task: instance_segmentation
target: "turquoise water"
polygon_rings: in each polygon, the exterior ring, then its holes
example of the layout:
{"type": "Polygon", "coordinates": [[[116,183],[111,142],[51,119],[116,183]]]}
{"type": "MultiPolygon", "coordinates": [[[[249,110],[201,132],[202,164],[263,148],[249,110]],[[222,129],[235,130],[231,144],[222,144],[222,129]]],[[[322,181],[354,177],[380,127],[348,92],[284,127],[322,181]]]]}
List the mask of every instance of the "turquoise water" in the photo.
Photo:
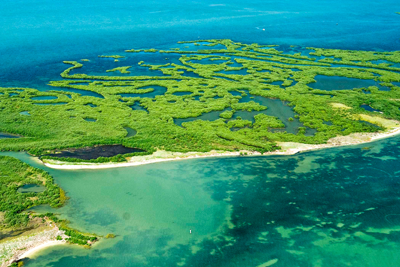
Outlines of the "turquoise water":
{"type": "Polygon", "coordinates": [[[11,138],[19,138],[19,136],[9,134],[0,132],[0,139],[11,138]]]}
{"type": "Polygon", "coordinates": [[[98,119],[90,118],[84,118],[85,121],[92,122],[96,122],[97,120],[98,119]]]}
{"type": "Polygon", "coordinates": [[[18,187],[18,192],[23,193],[38,193],[42,192],[46,190],[46,187],[40,185],[32,184],[26,184],[19,188],[18,187]]]}
{"type": "MultiPolygon", "coordinates": [[[[22,153],[7,153],[50,172],[70,197],[68,204],[55,212],[71,221],[71,226],[80,230],[99,234],[116,233],[116,239],[102,240],[89,251],[76,246],[58,246],[41,251],[35,258],[26,261],[26,266],[230,266],[322,266],[367,266],[376,267],[399,266],[400,222],[398,194],[400,187],[397,177],[400,173],[399,159],[400,137],[359,146],[330,149],[290,156],[202,159],[171,162],[137,167],[90,171],[63,171],[47,169],[22,153]]],[[[66,67],[64,60],[91,59],[81,70],[90,74],[113,75],[105,70],[122,66],[132,66],[130,75],[161,75],[161,71],[152,71],[137,64],[141,59],[149,63],[178,62],[176,56],[138,53],[117,62],[97,55],[124,54],[124,49],[152,47],[162,49],[176,47],[176,41],[217,38],[227,38],[241,42],[280,45],[279,49],[292,53],[305,51],[300,47],[316,47],[383,51],[400,50],[400,16],[394,13],[400,10],[398,0],[372,1],[285,0],[281,1],[206,1],[160,0],[146,1],[100,0],[64,1],[2,0],[0,11],[0,86],[36,88],[40,90],[62,90],[92,97],[105,98],[100,94],[83,90],[46,86],[50,80],[61,80],[59,75],[66,67]]],[[[267,114],[276,116],[295,131],[299,121],[287,122],[290,107],[269,100],[267,114]]],[[[374,82],[358,84],[345,80],[341,89],[371,86],[374,82]]],[[[331,80],[323,84],[323,90],[338,89],[338,80],[331,80]]],[[[156,89],[143,97],[153,97],[166,91],[156,89]]],[[[138,101],[131,108],[146,111],[138,101]]],[[[48,207],[38,207],[37,211],[48,211],[48,207]]],[[[190,72],[184,72],[184,76],[196,76],[190,72]]],[[[219,112],[214,113],[203,116],[219,116],[219,112]]],[[[236,61],[231,67],[242,67],[236,61]]]]}
{"type": "Polygon", "coordinates": [[[141,106],[140,107],[140,102],[135,102],[134,105],[130,106],[133,110],[137,110],[144,111],[148,113],[147,109],[141,106]]]}
{"type": "MultiPolygon", "coordinates": [[[[334,148],[288,156],[216,158],[188,160],[131,167],[99,170],[63,171],[44,168],[23,153],[1,153],[14,156],[50,172],[71,198],[66,206],[55,211],[63,217],[70,219],[72,226],[87,232],[95,232],[99,234],[115,233],[117,238],[103,240],[90,250],[68,245],[46,249],[27,261],[27,266],[242,266],[257,266],[274,259],[278,260],[274,266],[398,266],[400,262],[398,251],[400,247],[399,180],[400,167],[399,162],[400,136],[372,143],[344,148],[334,148]]],[[[50,209],[43,207],[35,210],[44,212],[50,209]]]]}
{"type": "Polygon", "coordinates": [[[366,80],[353,78],[332,76],[317,75],[315,78],[316,82],[308,84],[309,87],[316,89],[324,90],[328,91],[343,90],[350,90],[354,88],[367,88],[370,86],[374,86],[378,87],[381,91],[387,91],[391,89],[380,85],[379,82],[372,80],[366,80]]]}
{"type": "Polygon", "coordinates": [[[124,128],[127,132],[126,138],[127,137],[131,137],[136,135],[137,133],[137,131],[129,127],[124,127],[124,128]]]}

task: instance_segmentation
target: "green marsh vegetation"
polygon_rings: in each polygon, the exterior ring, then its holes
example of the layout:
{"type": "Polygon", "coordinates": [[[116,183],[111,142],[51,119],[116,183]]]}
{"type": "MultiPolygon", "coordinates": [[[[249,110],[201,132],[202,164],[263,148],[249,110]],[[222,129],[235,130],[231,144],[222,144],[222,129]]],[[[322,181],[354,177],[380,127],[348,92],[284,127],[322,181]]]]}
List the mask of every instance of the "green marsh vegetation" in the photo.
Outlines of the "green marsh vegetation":
{"type": "MultiPolygon", "coordinates": [[[[297,142],[311,144],[321,144],[333,137],[359,132],[376,132],[384,128],[375,121],[369,121],[377,126],[372,125],[360,119],[359,114],[392,119],[400,119],[400,67],[400,52],[378,52],[312,48],[305,49],[305,53],[290,54],[279,50],[279,46],[265,46],[257,44],[245,44],[227,40],[199,40],[195,42],[180,42],[181,45],[198,44],[193,51],[179,50],[134,49],[125,51],[126,59],[147,53],[178,56],[178,61],[153,64],[142,61],[132,67],[130,75],[118,76],[100,75],[96,76],[83,73],[84,65],[76,61],[63,61],[69,66],[60,74],[63,80],[51,81],[49,85],[57,88],[76,89],[99,94],[102,98],[59,90],[45,92],[27,88],[0,88],[0,132],[20,135],[24,138],[0,139],[0,150],[27,151],[34,155],[44,155],[62,149],[111,144],[121,144],[125,146],[145,150],[144,154],[150,154],[159,149],[176,152],[221,150],[230,151],[246,150],[264,152],[278,149],[276,142],[297,142]],[[311,88],[317,75],[332,77],[343,77],[375,81],[381,86],[385,86],[387,91],[375,86],[345,90],[329,90],[311,88]],[[280,99],[283,105],[289,106],[295,114],[283,119],[274,115],[271,108],[259,101],[259,97],[267,99],[280,99]],[[210,112],[220,112],[213,120],[193,120],[177,124],[175,120],[195,118],[210,112]],[[162,72],[163,75],[133,75],[136,68],[162,72]],[[250,121],[234,114],[238,112],[255,114],[250,121]],[[299,123],[296,132],[288,132],[287,128],[292,123],[299,123]],[[32,100],[38,96],[53,96],[57,98],[46,100],[32,100]],[[361,105],[367,105],[380,112],[373,112],[363,109],[361,105]],[[127,138],[127,127],[138,133],[127,138]],[[30,116],[22,116],[20,112],[29,112],[30,116]],[[166,89],[160,93],[156,89],[161,87],[166,89]],[[96,121],[86,121],[87,117],[96,121]]],[[[128,67],[118,67],[109,71],[127,71],[128,67]]],[[[99,60],[116,56],[99,56],[99,60]]],[[[111,160],[119,161],[125,158],[118,157],[111,160]]]]}
{"type": "Polygon", "coordinates": [[[30,208],[38,205],[47,204],[53,207],[59,207],[63,205],[66,199],[64,192],[54,182],[51,176],[44,171],[32,167],[14,158],[5,156],[0,156],[0,191],[0,212],[3,213],[3,217],[0,223],[0,228],[16,228],[26,226],[29,221],[29,216],[25,211],[30,208]],[[24,185],[32,185],[30,184],[40,185],[46,187],[45,191],[38,193],[21,193],[17,190],[24,185]]]}
{"type": "Polygon", "coordinates": [[[126,66],[124,67],[119,67],[108,70],[105,72],[114,72],[118,71],[122,74],[128,74],[131,72],[127,70],[132,67],[130,66],[126,66]]]}
{"type": "Polygon", "coordinates": [[[44,223],[44,217],[57,224],[62,231],[63,229],[68,237],[67,242],[83,245],[90,245],[89,241],[95,241],[98,239],[93,235],[83,234],[75,230],[68,227],[68,222],[64,220],[59,220],[53,213],[41,214],[30,214],[26,211],[32,207],[46,204],[56,208],[62,206],[67,199],[65,193],[59,186],[55,184],[53,179],[47,172],[33,167],[15,158],[6,156],[0,156],[0,231],[8,231],[12,230],[21,231],[25,229],[30,229],[35,226],[38,222],[35,218],[42,218],[44,223]],[[45,187],[45,191],[34,193],[36,192],[20,193],[17,189],[25,185],[39,185],[45,187]]]}

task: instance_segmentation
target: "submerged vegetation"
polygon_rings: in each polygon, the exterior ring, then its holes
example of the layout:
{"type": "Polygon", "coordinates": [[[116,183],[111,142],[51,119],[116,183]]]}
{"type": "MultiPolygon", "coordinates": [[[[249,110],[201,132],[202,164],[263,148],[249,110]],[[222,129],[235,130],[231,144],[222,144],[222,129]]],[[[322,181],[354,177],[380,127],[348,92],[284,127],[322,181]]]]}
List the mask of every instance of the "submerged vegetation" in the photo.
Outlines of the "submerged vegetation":
{"type": "Polygon", "coordinates": [[[132,67],[130,66],[125,66],[123,67],[119,67],[108,70],[105,72],[114,72],[118,71],[122,74],[128,74],[131,72],[127,70],[132,67]]]}
{"type": "Polygon", "coordinates": [[[140,62],[131,67],[119,67],[109,70],[103,70],[104,75],[90,75],[79,72],[85,70],[85,65],[76,61],[64,61],[70,67],[60,74],[63,80],[50,82],[50,86],[58,89],[45,92],[26,88],[0,88],[0,131],[25,137],[0,139],[0,150],[25,150],[35,155],[51,154],[54,150],[118,144],[147,151],[141,153],[150,154],[159,149],[176,152],[221,150],[230,151],[246,150],[264,152],[279,149],[277,142],[296,142],[312,144],[324,143],[331,138],[358,132],[375,132],[386,128],[373,118],[400,119],[400,52],[378,52],[309,48],[294,54],[279,47],[240,43],[229,40],[201,40],[194,42],[179,42],[185,46],[195,43],[196,50],[190,51],[177,48],[169,50],[143,49],[126,50],[124,56],[99,56],[99,60],[140,58],[140,62]],[[345,90],[325,90],[312,85],[317,75],[328,77],[344,77],[377,82],[377,86],[370,86],[345,90]],[[142,54],[165,55],[165,60],[156,65],[143,61],[142,54]],[[125,72],[125,76],[111,76],[105,73],[114,71],[125,72]],[[75,93],[71,90],[94,93],[102,97],[75,93]],[[126,127],[136,131],[135,135],[127,137],[126,127]],[[148,75],[129,75],[128,68],[134,73],[144,73],[148,75]],[[32,99],[39,96],[54,97],[41,100],[32,99]],[[371,111],[363,109],[364,104],[371,107],[371,111]],[[23,116],[20,112],[28,112],[31,116],[23,116]]]}

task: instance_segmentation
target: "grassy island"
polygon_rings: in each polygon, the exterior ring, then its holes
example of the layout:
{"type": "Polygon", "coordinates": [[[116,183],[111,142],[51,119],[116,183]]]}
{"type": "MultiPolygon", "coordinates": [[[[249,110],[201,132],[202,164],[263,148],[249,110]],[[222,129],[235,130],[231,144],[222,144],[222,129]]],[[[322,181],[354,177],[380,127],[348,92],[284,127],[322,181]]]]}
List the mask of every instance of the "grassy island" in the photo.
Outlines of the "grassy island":
{"type": "Polygon", "coordinates": [[[383,122],[400,119],[400,52],[353,51],[333,49],[309,48],[291,52],[280,46],[241,43],[225,40],[200,40],[193,42],[180,42],[181,47],[169,50],[141,49],[126,50],[122,56],[99,56],[98,61],[104,58],[138,58],[139,63],[130,64],[132,75],[110,76],[115,70],[129,75],[128,67],[121,66],[110,70],[102,70],[104,75],[85,75],[85,64],[91,64],[95,59],[83,62],[65,61],[67,68],[61,74],[62,80],[49,82],[55,90],[43,91],[26,88],[0,88],[0,132],[18,135],[22,138],[0,138],[0,151],[25,151],[38,156],[55,153],[60,150],[82,148],[103,145],[119,145],[144,150],[140,155],[151,154],[159,150],[172,152],[251,151],[262,153],[278,150],[283,142],[293,142],[307,144],[323,144],[332,138],[358,133],[378,132],[387,128],[383,122]],[[346,88],[323,88],[322,81],[339,79],[339,83],[352,82],[366,82],[361,86],[346,88]],[[164,60],[158,64],[146,63],[147,56],[157,56],[164,60]],[[133,75],[143,72],[147,75],[133,75]]]}

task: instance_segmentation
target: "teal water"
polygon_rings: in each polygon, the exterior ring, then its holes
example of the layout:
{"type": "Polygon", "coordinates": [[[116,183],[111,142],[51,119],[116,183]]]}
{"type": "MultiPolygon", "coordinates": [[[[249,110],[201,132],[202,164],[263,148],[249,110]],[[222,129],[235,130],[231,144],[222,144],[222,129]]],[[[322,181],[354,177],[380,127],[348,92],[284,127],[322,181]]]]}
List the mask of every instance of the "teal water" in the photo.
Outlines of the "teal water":
{"type": "MultiPolygon", "coordinates": [[[[101,234],[115,233],[118,237],[102,241],[89,250],[74,246],[62,246],[46,249],[27,261],[25,266],[230,266],[305,266],[359,266],[384,267],[399,266],[400,212],[398,176],[400,172],[399,159],[400,138],[396,137],[366,145],[317,151],[288,157],[280,156],[269,157],[202,159],[156,164],[129,168],[89,171],[63,171],[47,169],[22,153],[7,153],[50,172],[71,198],[66,206],[56,211],[79,230],[101,234]]],[[[90,58],[81,71],[91,74],[113,75],[105,70],[122,66],[132,66],[130,75],[161,75],[161,71],[152,71],[137,64],[141,59],[148,63],[179,62],[173,55],[133,54],[117,62],[97,55],[124,54],[124,49],[153,47],[160,49],[176,47],[176,41],[217,38],[227,38],[246,43],[276,44],[286,52],[307,54],[301,47],[315,47],[383,51],[400,50],[400,21],[398,0],[333,1],[323,0],[243,1],[235,0],[209,1],[157,0],[149,1],[97,0],[68,1],[2,0],[0,6],[0,86],[36,88],[40,90],[62,90],[91,97],[104,98],[101,94],[83,90],[47,86],[49,81],[59,79],[66,66],[62,61],[90,58]]],[[[295,131],[298,121],[287,122],[290,107],[270,102],[267,109],[295,131]]],[[[376,85],[371,82],[362,84],[329,80],[317,89],[329,90],[376,85]]],[[[136,101],[132,109],[148,111],[136,101]]],[[[154,97],[160,93],[156,90],[142,97],[154,97]]],[[[48,207],[39,207],[37,211],[48,211],[48,207]]],[[[203,116],[220,116],[218,112],[203,116]]],[[[184,76],[197,76],[189,71],[184,76]]],[[[235,61],[232,67],[242,67],[235,61]]],[[[214,63],[203,59],[202,64],[214,63]]]]}
{"type": "Polygon", "coordinates": [[[127,132],[126,138],[127,137],[131,137],[136,135],[137,133],[137,131],[129,127],[124,127],[124,128],[127,132]]]}
{"type": "Polygon", "coordinates": [[[332,76],[317,75],[315,78],[316,82],[308,84],[309,87],[316,89],[324,90],[328,91],[343,90],[350,90],[354,88],[367,88],[370,86],[374,86],[378,87],[381,91],[387,91],[391,89],[380,85],[378,81],[372,80],[366,80],[353,78],[332,76]]]}
{"type": "Polygon", "coordinates": [[[40,185],[32,184],[26,184],[19,188],[18,187],[18,192],[23,193],[38,193],[42,192],[46,190],[46,187],[40,185]]]}
{"type": "MultiPolygon", "coordinates": [[[[50,172],[71,198],[66,206],[55,211],[71,221],[71,226],[81,230],[100,234],[115,233],[117,238],[103,240],[89,250],[69,245],[53,247],[42,251],[26,261],[27,266],[244,266],[257,266],[275,259],[273,266],[360,266],[387,267],[400,265],[400,233],[399,164],[400,136],[364,145],[328,149],[289,156],[247,157],[196,159],[123,168],[100,170],[61,171],[45,168],[24,153],[0,153],[14,156],[50,172]]],[[[38,207],[35,211],[49,211],[47,207],[38,207]]]]}
{"type": "MultiPolygon", "coordinates": [[[[213,111],[201,114],[200,116],[196,117],[183,118],[179,119],[174,119],[174,123],[178,125],[178,126],[182,126],[183,123],[188,122],[199,120],[210,121],[214,121],[221,118],[218,116],[225,111],[226,110],[222,110],[223,111],[213,111]]],[[[228,110],[230,109],[225,109],[228,110]]]]}
{"type": "Polygon", "coordinates": [[[137,110],[144,111],[148,113],[147,109],[141,106],[140,107],[140,102],[135,102],[134,105],[130,106],[133,110],[137,110]]]}
{"type": "Polygon", "coordinates": [[[374,112],[381,112],[379,110],[375,109],[368,105],[361,105],[360,107],[367,111],[374,112]]]}
{"type": "Polygon", "coordinates": [[[0,139],[11,138],[19,138],[19,136],[9,134],[0,132],[0,139]]]}

